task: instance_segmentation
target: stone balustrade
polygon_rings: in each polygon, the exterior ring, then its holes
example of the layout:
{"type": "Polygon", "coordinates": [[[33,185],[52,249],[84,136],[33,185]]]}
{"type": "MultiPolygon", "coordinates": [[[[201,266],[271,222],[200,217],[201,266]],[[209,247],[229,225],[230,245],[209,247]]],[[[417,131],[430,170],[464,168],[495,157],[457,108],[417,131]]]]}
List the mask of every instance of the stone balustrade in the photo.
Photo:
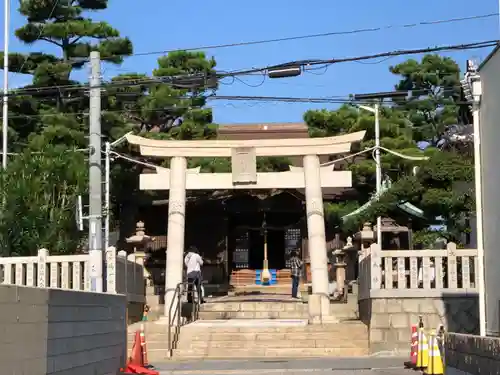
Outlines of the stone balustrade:
{"type": "Polygon", "coordinates": [[[359,305],[360,317],[370,328],[370,349],[371,353],[396,352],[405,355],[409,352],[411,326],[417,324],[421,316],[426,329],[437,329],[442,325],[447,330],[462,333],[475,334],[478,330],[477,279],[477,249],[457,249],[455,243],[449,243],[446,250],[381,250],[376,243],[364,248],[359,254],[359,305]]]}
{"type": "MultiPolygon", "coordinates": [[[[23,257],[0,257],[0,284],[80,291],[90,291],[89,263],[90,259],[88,254],[72,255],[50,255],[48,249],[39,249],[37,256],[23,257]]],[[[125,251],[118,253],[113,246],[106,250],[104,273],[103,277],[105,281],[105,292],[109,293],[126,295],[129,302],[144,304],[145,300],[143,267],[132,260],[127,260],[125,251]]]]}

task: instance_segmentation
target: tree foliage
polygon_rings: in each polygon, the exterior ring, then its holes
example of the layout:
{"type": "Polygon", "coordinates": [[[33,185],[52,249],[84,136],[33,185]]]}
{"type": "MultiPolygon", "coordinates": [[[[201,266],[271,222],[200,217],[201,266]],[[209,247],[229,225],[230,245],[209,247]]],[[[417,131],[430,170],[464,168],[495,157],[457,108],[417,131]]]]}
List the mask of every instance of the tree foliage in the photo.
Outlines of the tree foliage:
{"type": "Polygon", "coordinates": [[[88,99],[84,90],[69,90],[59,89],[68,86],[79,86],[80,82],[72,79],[72,73],[84,67],[91,51],[96,50],[100,52],[102,58],[111,63],[120,64],[125,56],[132,53],[132,43],[126,38],[121,38],[119,32],[106,22],[97,22],[88,17],[89,12],[107,9],[108,0],[87,0],[55,1],[20,0],[19,13],[26,18],[26,24],[16,30],[15,35],[21,41],[35,48],[51,46],[56,48],[57,53],[51,54],[36,51],[25,55],[16,53],[9,54],[9,71],[30,75],[34,78],[28,89],[46,88],[34,95],[18,97],[13,100],[12,115],[19,115],[19,121],[14,121],[10,124],[13,136],[8,143],[17,145],[17,150],[22,149],[27,143],[39,148],[49,143],[61,144],[79,147],[87,147],[86,133],[87,123],[88,99]],[[31,116],[36,113],[37,117],[29,117],[27,124],[23,124],[24,116],[31,116]]]}
{"type": "Polygon", "coordinates": [[[108,6],[108,0],[81,0],[59,1],[19,0],[19,13],[26,18],[26,24],[15,31],[16,38],[36,49],[51,46],[54,53],[34,51],[28,54],[9,53],[10,71],[32,76],[32,83],[21,89],[30,89],[30,95],[14,96],[9,102],[9,151],[21,154],[9,158],[9,168],[2,176],[5,187],[2,192],[5,203],[0,230],[0,236],[8,252],[18,254],[31,254],[41,247],[47,247],[53,253],[74,252],[80,243],[80,236],[76,231],[74,216],[76,195],[86,193],[86,155],[71,153],[76,148],[88,148],[88,98],[82,84],[71,77],[72,73],[83,68],[91,51],[97,50],[108,63],[120,64],[125,56],[132,53],[132,43],[126,38],[121,38],[118,31],[105,22],[96,22],[88,17],[89,12],[103,10],[108,6]],[[64,90],[69,85],[73,90],[64,90]]]}
{"type": "MultiPolygon", "coordinates": [[[[410,91],[411,97],[404,99],[395,99],[380,108],[381,147],[408,156],[427,156],[427,161],[412,161],[381,150],[381,164],[384,178],[392,180],[391,188],[359,214],[345,221],[341,218],[371,200],[375,190],[375,165],[371,152],[352,157],[342,167],[353,171],[353,186],[356,194],[343,201],[328,203],[324,206],[330,223],[349,235],[358,230],[364,221],[374,222],[377,216],[388,216],[406,225],[412,220],[412,226],[417,232],[416,238],[425,242],[432,236],[424,236],[432,225],[443,225],[439,235],[458,242],[462,233],[467,230],[465,217],[470,213],[471,201],[470,191],[457,189],[457,183],[471,181],[473,177],[472,161],[468,156],[437,147],[450,125],[461,123],[457,101],[460,97],[458,65],[450,58],[427,54],[419,61],[411,59],[389,69],[400,79],[394,88],[399,91],[410,91]],[[412,217],[399,208],[407,201],[423,211],[424,218],[412,217]]],[[[363,130],[368,132],[359,150],[369,149],[374,146],[374,115],[357,107],[345,105],[334,111],[309,111],[303,116],[309,127],[311,136],[331,136],[363,130]]]]}
{"type": "Polygon", "coordinates": [[[82,236],[76,229],[75,210],[76,197],[82,193],[87,177],[87,170],[81,167],[85,162],[85,155],[80,152],[73,152],[57,146],[46,145],[36,155],[29,149],[12,159],[8,165],[7,170],[1,172],[0,210],[1,214],[0,227],[0,247],[2,251],[2,256],[19,255],[24,256],[36,255],[39,248],[44,247],[49,249],[52,254],[63,254],[80,248],[82,236]]]}
{"type": "MultiPolygon", "coordinates": [[[[41,246],[48,247],[51,252],[74,252],[81,240],[75,229],[73,213],[75,195],[86,193],[86,154],[67,151],[88,147],[88,96],[82,83],[75,78],[75,73],[84,68],[91,51],[99,51],[105,64],[120,64],[126,56],[132,54],[132,43],[108,23],[91,19],[90,14],[108,8],[108,0],[19,0],[19,11],[27,22],[16,31],[17,38],[33,48],[29,54],[10,53],[10,71],[32,76],[31,94],[12,97],[9,102],[9,151],[21,153],[9,160],[9,169],[1,175],[6,188],[2,192],[5,202],[0,230],[0,239],[10,253],[31,254],[41,246]],[[54,53],[43,52],[48,45],[54,53]],[[72,90],[61,89],[70,85],[72,90]]],[[[382,150],[382,165],[384,176],[392,181],[392,187],[376,203],[346,224],[340,218],[371,199],[375,186],[375,166],[370,153],[357,155],[343,163],[342,167],[353,172],[355,194],[342,201],[328,204],[326,208],[331,223],[346,231],[351,231],[363,221],[372,220],[377,215],[387,215],[404,222],[409,220],[409,216],[401,213],[397,206],[407,201],[424,210],[425,219],[413,219],[413,226],[425,231],[430,224],[446,223],[448,237],[455,239],[464,227],[464,215],[470,211],[471,203],[470,195],[454,189],[456,182],[471,180],[471,160],[467,157],[438,149],[439,143],[448,126],[459,122],[459,69],[453,59],[428,54],[419,61],[411,59],[390,69],[398,77],[397,90],[412,91],[412,98],[394,100],[391,104],[380,108],[381,146],[405,155],[430,157],[426,162],[410,161],[382,150]],[[417,142],[426,142],[431,146],[423,151],[417,142]],[[414,166],[420,166],[416,175],[414,166]]],[[[151,74],[131,73],[119,75],[104,83],[102,106],[102,140],[116,140],[131,130],[146,137],[180,140],[214,139],[218,133],[211,111],[206,105],[207,97],[218,88],[210,79],[217,63],[202,52],[177,51],[159,58],[157,67],[151,74]]],[[[374,119],[373,114],[345,104],[336,111],[308,111],[304,117],[312,137],[336,135],[363,130],[368,134],[358,150],[374,147],[374,119]]],[[[146,196],[138,190],[138,175],[144,167],[115,157],[112,173],[112,191],[113,213],[119,219],[134,219],[139,201],[163,194],[156,193],[146,196]]],[[[230,172],[230,160],[221,158],[197,158],[189,161],[190,167],[199,166],[203,172],[230,172]]],[[[282,158],[258,158],[259,171],[287,170],[289,161],[282,158]]],[[[120,229],[127,235],[132,228],[125,225],[120,229]]],[[[117,151],[133,152],[123,145],[117,151]]]]}
{"type": "Polygon", "coordinates": [[[410,98],[397,101],[398,107],[405,113],[411,127],[414,140],[429,142],[434,146],[442,138],[447,126],[457,124],[458,108],[456,102],[460,97],[460,70],[457,63],[453,59],[434,54],[430,54],[423,57],[421,61],[410,59],[389,69],[392,73],[401,77],[400,81],[396,84],[395,89],[399,91],[410,91],[412,94],[410,98]]]}
{"type": "MultiPolygon", "coordinates": [[[[67,150],[88,148],[88,96],[84,84],[74,78],[74,73],[84,68],[91,51],[99,51],[104,64],[120,64],[124,57],[132,53],[132,45],[129,39],[121,37],[119,32],[106,22],[98,22],[89,17],[91,12],[105,10],[108,6],[108,0],[83,0],[57,1],[21,0],[19,10],[27,23],[16,31],[16,38],[33,47],[33,52],[27,54],[11,53],[9,57],[11,71],[32,76],[32,83],[23,89],[30,89],[30,95],[16,96],[10,100],[9,135],[10,151],[22,153],[20,157],[13,157],[6,178],[11,186],[15,186],[15,179],[23,175],[18,169],[26,153],[46,151],[54,157],[47,145],[60,146],[67,150]],[[51,45],[53,53],[38,52],[34,49],[51,45]]],[[[205,107],[207,97],[218,88],[209,80],[217,63],[202,52],[177,51],[159,58],[157,68],[150,74],[130,73],[119,75],[103,83],[101,123],[103,140],[114,141],[131,130],[146,137],[180,140],[213,139],[217,134],[217,125],[213,123],[212,110],[205,107]]],[[[138,190],[138,176],[145,167],[117,157],[112,162],[112,213],[115,218],[122,221],[121,233],[127,234],[131,231],[139,203],[165,194],[159,193],[146,194],[138,190]]],[[[28,254],[43,245],[53,251],[74,251],[80,236],[74,236],[75,241],[68,242],[66,247],[61,245],[64,238],[45,235],[50,230],[52,234],[64,231],[74,234],[74,219],[67,215],[56,221],[39,221],[38,217],[48,217],[38,213],[24,217],[22,225],[27,225],[25,220],[33,220],[32,231],[18,231],[24,240],[15,240],[12,232],[1,234],[17,253],[28,254]]],[[[190,167],[200,166],[203,172],[230,172],[230,160],[218,158],[194,158],[189,161],[190,167]]],[[[34,179],[60,172],[58,163],[49,163],[47,158],[37,157],[30,161],[34,179]]],[[[60,175],[61,180],[68,184],[66,200],[73,202],[74,192],[86,193],[86,178],[71,179],[60,175]]],[[[280,158],[264,158],[258,160],[259,170],[284,170],[288,162],[280,158]]],[[[40,191],[36,183],[26,180],[19,191],[37,198],[40,191]]],[[[71,173],[76,174],[88,168],[84,159],[75,159],[68,163],[68,168],[76,168],[71,173]]],[[[7,201],[18,202],[16,189],[6,190],[4,194],[15,194],[7,201]]],[[[135,154],[136,159],[151,163],[158,163],[135,154]]],[[[125,144],[115,151],[132,152],[125,144]]],[[[22,211],[14,210],[11,215],[20,215],[22,211]]],[[[42,205],[42,197],[34,203],[42,205]]],[[[53,201],[46,200],[45,205],[53,201]]]]}

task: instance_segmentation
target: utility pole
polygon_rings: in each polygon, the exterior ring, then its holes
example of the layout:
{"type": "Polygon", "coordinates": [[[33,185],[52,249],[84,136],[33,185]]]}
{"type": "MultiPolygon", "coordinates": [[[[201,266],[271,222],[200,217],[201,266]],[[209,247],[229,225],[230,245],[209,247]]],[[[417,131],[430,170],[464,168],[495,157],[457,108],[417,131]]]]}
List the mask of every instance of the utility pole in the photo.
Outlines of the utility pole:
{"type": "Polygon", "coordinates": [[[89,246],[91,291],[98,292],[103,292],[103,263],[102,220],[102,192],[101,137],[101,75],[100,56],[99,52],[93,51],[90,56],[91,71],[90,84],[89,137],[90,147],[89,168],[89,246]]]}
{"type": "MultiPolygon", "coordinates": [[[[380,106],[384,98],[399,98],[408,96],[408,92],[404,91],[395,91],[393,92],[382,92],[362,94],[356,94],[352,97],[356,100],[375,100],[373,107],[365,105],[356,105],[359,107],[374,114],[375,118],[375,151],[376,173],[376,191],[377,201],[380,197],[382,186],[382,173],[380,155],[380,106]]],[[[381,219],[380,215],[377,219],[377,242],[381,249],[382,247],[382,228],[381,219]]]]}
{"type": "Polygon", "coordinates": [[[8,83],[9,75],[9,49],[10,15],[10,0],[4,0],[4,44],[3,75],[3,88],[2,131],[2,166],[5,170],[7,166],[8,148],[8,97],[9,81],[8,83]]]}
{"type": "MultiPolygon", "coordinates": [[[[381,198],[380,197],[382,184],[382,173],[380,155],[380,132],[379,109],[379,103],[374,103],[375,128],[375,151],[376,173],[376,189],[377,199],[381,198]]],[[[379,215],[377,218],[377,242],[382,250],[382,237],[381,218],[379,215]]]]}

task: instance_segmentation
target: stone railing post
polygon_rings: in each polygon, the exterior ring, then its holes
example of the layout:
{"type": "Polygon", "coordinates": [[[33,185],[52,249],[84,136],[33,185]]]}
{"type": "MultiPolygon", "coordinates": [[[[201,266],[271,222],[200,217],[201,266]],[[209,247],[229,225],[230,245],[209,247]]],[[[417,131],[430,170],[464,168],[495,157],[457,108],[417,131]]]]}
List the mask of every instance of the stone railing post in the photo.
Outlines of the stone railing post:
{"type": "Polygon", "coordinates": [[[373,243],[370,248],[370,264],[371,272],[370,270],[371,277],[370,286],[370,290],[377,290],[381,288],[381,280],[382,276],[381,267],[381,251],[380,247],[377,243],[373,243]]]}
{"type": "Polygon", "coordinates": [[[117,294],[116,281],[116,259],[117,253],[115,247],[112,246],[107,248],[105,253],[106,259],[106,293],[112,293],[117,294]]]}
{"type": "Polygon", "coordinates": [[[120,290],[119,292],[123,294],[127,295],[128,291],[128,277],[127,256],[127,252],[123,250],[120,250],[117,255],[122,260],[124,267],[123,275],[119,275],[119,276],[123,282],[124,290],[120,290]]]}
{"type": "Polygon", "coordinates": [[[455,243],[451,242],[447,244],[447,272],[448,288],[455,289],[458,287],[458,283],[457,260],[457,248],[455,243]]]}
{"type": "Polygon", "coordinates": [[[38,275],[37,287],[42,288],[46,288],[47,286],[47,259],[49,255],[49,253],[47,249],[43,248],[38,251],[37,265],[38,275]]]}

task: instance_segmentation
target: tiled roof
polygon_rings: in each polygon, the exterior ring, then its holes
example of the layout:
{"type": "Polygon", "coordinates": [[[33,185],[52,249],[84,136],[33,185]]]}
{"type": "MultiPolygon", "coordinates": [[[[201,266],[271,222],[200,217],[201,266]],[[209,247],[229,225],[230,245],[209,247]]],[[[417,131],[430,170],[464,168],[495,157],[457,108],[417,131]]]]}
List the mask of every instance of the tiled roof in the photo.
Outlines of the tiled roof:
{"type": "Polygon", "coordinates": [[[262,131],[262,132],[269,131],[302,131],[307,132],[307,125],[302,122],[297,123],[260,123],[222,124],[218,128],[219,132],[229,132],[262,131]]]}
{"type": "Polygon", "coordinates": [[[308,137],[308,129],[306,123],[256,123],[252,124],[223,124],[218,127],[218,139],[235,140],[262,139],[273,139],[296,138],[304,138],[308,137]]]}

